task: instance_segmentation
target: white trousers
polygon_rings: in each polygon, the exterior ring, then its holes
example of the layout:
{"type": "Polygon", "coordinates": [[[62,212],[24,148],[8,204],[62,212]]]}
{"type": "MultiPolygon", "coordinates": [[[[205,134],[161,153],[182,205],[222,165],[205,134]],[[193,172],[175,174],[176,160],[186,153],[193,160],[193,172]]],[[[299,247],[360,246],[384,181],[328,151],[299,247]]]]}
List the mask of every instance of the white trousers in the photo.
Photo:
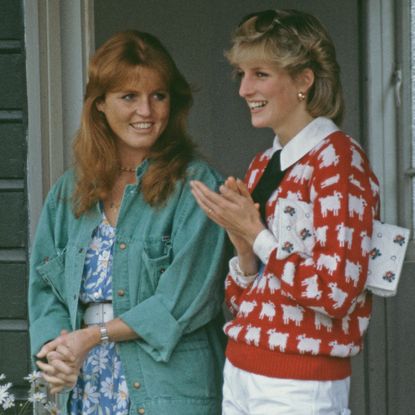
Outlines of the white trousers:
{"type": "Polygon", "coordinates": [[[314,381],[274,378],[250,373],[235,367],[226,359],[224,374],[222,415],[350,415],[352,411],[348,410],[348,402],[350,383],[350,377],[342,380],[330,381],[314,381]]]}

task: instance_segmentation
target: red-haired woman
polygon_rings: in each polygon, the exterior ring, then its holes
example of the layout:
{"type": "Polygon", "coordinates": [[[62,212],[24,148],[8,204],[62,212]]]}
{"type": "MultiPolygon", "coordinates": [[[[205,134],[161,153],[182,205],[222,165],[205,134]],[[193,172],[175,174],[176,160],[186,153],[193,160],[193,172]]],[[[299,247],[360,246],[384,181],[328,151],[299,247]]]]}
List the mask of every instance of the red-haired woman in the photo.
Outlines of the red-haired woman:
{"type": "Polygon", "coordinates": [[[220,325],[226,237],[224,231],[208,219],[199,208],[190,191],[189,180],[200,180],[210,187],[218,188],[221,179],[210,167],[195,157],[194,147],[186,132],[186,120],[192,100],[191,90],[166,50],[154,36],[143,32],[127,31],[113,36],[97,50],[90,64],[80,129],[74,143],[75,167],[64,174],[49,193],[39,223],[31,257],[29,302],[31,350],[53,393],[71,390],[60,413],[83,414],[220,414],[223,353],[220,325]]]}

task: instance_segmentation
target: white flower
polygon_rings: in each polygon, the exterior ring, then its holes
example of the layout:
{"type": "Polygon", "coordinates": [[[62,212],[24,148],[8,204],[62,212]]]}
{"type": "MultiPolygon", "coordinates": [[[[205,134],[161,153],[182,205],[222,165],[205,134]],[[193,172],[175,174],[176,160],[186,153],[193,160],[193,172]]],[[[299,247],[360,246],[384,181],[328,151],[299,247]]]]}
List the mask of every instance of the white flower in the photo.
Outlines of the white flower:
{"type": "Polygon", "coordinates": [[[31,384],[37,381],[37,380],[42,378],[42,375],[40,371],[34,371],[31,373],[27,375],[29,376],[24,377],[24,380],[26,380],[31,384]]]}
{"type": "Polygon", "coordinates": [[[0,376],[0,380],[4,380],[6,378],[5,374],[1,373],[0,376]]]}
{"type": "Polygon", "coordinates": [[[107,398],[112,399],[113,397],[113,382],[112,378],[108,377],[105,380],[101,381],[101,393],[107,398]]]}
{"type": "Polygon", "coordinates": [[[91,406],[95,406],[98,404],[99,400],[99,393],[97,390],[97,388],[90,383],[86,381],[83,393],[83,397],[84,403],[85,408],[90,408],[91,406]]]}
{"type": "Polygon", "coordinates": [[[28,400],[31,402],[35,403],[36,402],[44,402],[46,399],[46,394],[42,392],[36,392],[29,396],[28,400]]]}
{"type": "Polygon", "coordinates": [[[123,409],[127,408],[128,402],[128,390],[127,386],[126,381],[123,381],[119,383],[119,388],[117,396],[117,409],[123,409]]]}
{"type": "Polygon", "coordinates": [[[0,405],[4,405],[2,404],[9,398],[10,394],[8,391],[11,387],[12,385],[10,382],[3,385],[0,385],[0,405]]]}
{"type": "Polygon", "coordinates": [[[15,399],[14,395],[9,395],[4,401],[2,407],[3,405],[3,409],[5,409],[5,410],[15,406],[15,399]]]}

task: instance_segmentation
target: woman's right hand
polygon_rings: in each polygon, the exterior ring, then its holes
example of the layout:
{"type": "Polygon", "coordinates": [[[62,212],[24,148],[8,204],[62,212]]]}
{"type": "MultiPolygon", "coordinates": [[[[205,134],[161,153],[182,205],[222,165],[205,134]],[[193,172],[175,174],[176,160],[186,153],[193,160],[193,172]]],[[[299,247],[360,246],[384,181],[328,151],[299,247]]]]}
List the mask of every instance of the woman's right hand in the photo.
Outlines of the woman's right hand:
{"type": "Polygon", "coordinates": [[[44,345],[37,355],[38,358],[42,359],[46,358],[48,362],[46,363],[40,360],[36,362],[39,368],[42,370],[44,379],[51,384],[51,392],[55,393],[74,385],[85,358],[90,349],[99,343],[99,328],[96,326],[89,327],[71,332],[62,332],[60,336],[48,343],[44,345]]]}
{"type": "Polygon", "coordinates": [[[48,382],[51,394],[62,392],[65,389],[72,389],[76,383],[79,373],[80,368],[75,365],[75,357],[66,345],[60,344],[56,349],[47,353],[46,357],[47,363],[43,361],[37,362],[38,367],[42,370],[43,378],[48,382]]]}
{"type": "MultiPolygon", "coordinates": [[[[239,259],[239,263],[240,267],[246,274],[253,275],[257,272],[257,259],[251,245],[243,238],[235,234],[230,231],[227,231],[230,240],[235,248],[237,254],[239,259]]],[[[240,179],[236,179],[231,176],[225,180],[224,184],[228,189],[232,190],[249,199],[252,200],[251,196],[248,190],[244,184],[240,179]]],[[[255,203],[255,207],[259,210],[259,204],[255,203]]]]}

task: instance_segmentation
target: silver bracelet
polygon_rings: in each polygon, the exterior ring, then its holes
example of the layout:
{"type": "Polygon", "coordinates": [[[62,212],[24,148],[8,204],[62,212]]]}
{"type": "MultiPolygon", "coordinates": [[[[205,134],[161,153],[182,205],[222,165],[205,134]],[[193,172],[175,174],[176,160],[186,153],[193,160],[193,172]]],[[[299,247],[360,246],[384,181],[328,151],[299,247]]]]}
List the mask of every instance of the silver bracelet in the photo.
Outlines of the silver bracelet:
{"type": "Polygon", "coordinates": [[[107,328],[105,324],[106,323],[104,323],[100,325],[100,344],[104,345],[109,343],[109,336],[107,328]]]}

